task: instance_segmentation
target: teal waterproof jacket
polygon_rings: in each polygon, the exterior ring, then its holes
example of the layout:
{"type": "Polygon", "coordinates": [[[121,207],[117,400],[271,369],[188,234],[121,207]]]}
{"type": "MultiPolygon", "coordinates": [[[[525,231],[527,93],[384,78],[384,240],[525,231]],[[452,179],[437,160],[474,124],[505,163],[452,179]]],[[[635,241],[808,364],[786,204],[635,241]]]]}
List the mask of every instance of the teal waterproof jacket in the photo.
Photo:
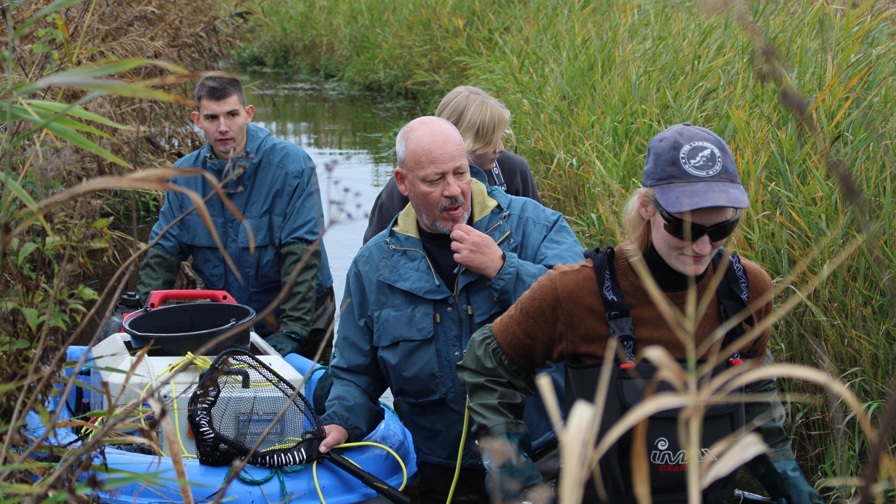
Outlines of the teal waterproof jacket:
{"type": "MultiPolygon", "coordinates": [[[[374,429],[383,416],[377,399],[390,387],[396,409],[412,435],[418,462],[455,467],[463,431],[466,394],[455,367],[462,358],[471,336],[477,329],[498,317],[540,277],[555,265],[579,262],[583,248],[562,215],[528,198],[511,196],[474,178],[472,190],[473,227],[491,236],[505,253],[505,264],[492,281],[461,267],[455,285],[445,285],[426,256],[419,236],[415,211],[408,204],[387,229],[373,237],[356,255],[347,274],[343,308],[330,368],[334,380],[322,421],[326,424],[339,424],[348,431],[350,440],[359,440],[374,429]]],[[[466,467],[482,467],[472,432],[468,428],[462,463],[466,467]]],[[[529,431],[536,437],[553,435],[543,409],[535,415],[541,426],[529,431]]]]}
{"type": "MultiPolygon", "coordinates": [[[[212,236],[188,196],[182,192],[168,191],[157,222],[151,231],[150,243],[158,237],[155,247],[182,261],[192,255],[192,266],[209,289],[224,289],[238,302],[247,305],[259,312],[273,300],[281,289],[280,248],[296,243],[312,243],[320,236],[324,227],[321,197],[314,163],[305,151],[294,143],[273,137],[267,129],[249,123],[245,151],[241,157],[230,161],[216,158],[209,144],[178,160],[173,166],[201,168],[219,180],[229,177],[236,171],[243,171],[223,186],[225,194],[246,219],[240,222],[217,195],[213,195],[206,204],[220,239],[235,264],[241,278],[227,265],[212,236]],[[175,219],[183,214],[187,216],[166,232],[162,233],[175,219]],[[256,250],[250,250],[250,228],[256,250]]],[[[321,241],[321,261],[316,277],[316,296],[312,297],[309,309],[312,313],[314,299],[324,293],[333,283],[326,252],[321,241]]],[[[212,185],[203,176],[184,176],[171,180],[174,184],[196,192],[201,198],[213,193],[212,185]]],[[[269,333],[262,320],[255,326],[261,335],[269,333]]]]}

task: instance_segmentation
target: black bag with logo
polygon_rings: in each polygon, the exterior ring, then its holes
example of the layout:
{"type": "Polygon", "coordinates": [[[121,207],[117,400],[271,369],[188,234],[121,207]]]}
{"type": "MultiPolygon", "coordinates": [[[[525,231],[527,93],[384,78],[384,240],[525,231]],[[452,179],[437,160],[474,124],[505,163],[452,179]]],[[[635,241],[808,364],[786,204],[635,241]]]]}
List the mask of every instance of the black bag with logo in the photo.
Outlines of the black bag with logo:
{"type": "MultiPolygon", "coordinates": [[[[661,380],[654,383],[655,367],[648,362],[635,362],[633,323],[612,266],[614,254],[612,247],[599,251],[593,249],[586,252],[586,257],[592,257],[598,286],[604,304],[611,335],[618,340],[625,355],[625,361],[616,360],[611,373],[599,439],[630,409],[643,400],[647,393],[653,394],[674,390],[671,384],[661,380]]],[[[687,502],[686,470],[688,453],[679,439],[678,424],[681,409],[672,409],[654,414],[647,422],[646,439],[652,500],[657,503],[687,502]]],[[[631,473],[633,432],[628,432],[600,460],[599,465],[609,503],[635,503],[631,473]]],[[[699,459],[711,456],[708,449],[713,443],[742,428],[744,421],[743,401],[734,399],[730,402],[708,406],[705,411],[701,433],[699,459]]],[[[733,254],[723,280],[718,288],[722,320],[726,320],[747,306],[747,278],[738,259],[733,254]]],[[[577,398],[593,401],[603,363],[582,363],[568,362],[566,377],[566,404],[569,409],[577,398]]],[[[733,494],[735,473],[716,481],[703,491],[702,502],[722,502],[733,494]]],[[[713,375],[742,362],[741,356],[736,353],[713,369],[713,375]]],[[[600,502],[593,480],[586,485],[583,502],[600,502]]],[[[724,344],[728,344],[744,333],[742,325],[738,324],[725,336],[724,344]]],[[[716,270],[720,265],[725,249],[720,249],[713,259],[716,270]]],[[[753,325],[752,316],[745,323],[753,325]]]]}

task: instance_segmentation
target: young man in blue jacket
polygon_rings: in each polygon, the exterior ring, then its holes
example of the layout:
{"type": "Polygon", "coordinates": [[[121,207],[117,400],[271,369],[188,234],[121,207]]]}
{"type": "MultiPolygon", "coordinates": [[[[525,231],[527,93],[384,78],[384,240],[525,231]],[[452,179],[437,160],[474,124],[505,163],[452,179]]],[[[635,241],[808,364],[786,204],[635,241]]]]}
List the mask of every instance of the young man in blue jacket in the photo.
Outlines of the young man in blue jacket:
{"type": "MultiPolygon", "coordinates": [[[[359,441],[381,421],[383,414],[377,398],[390,387],[396,409],[413,437],[420,480],[417,488],[422,502],[445,502],[453,483],[460,450],[460,467],[454,502],[488,502],[484,468],[475,444],[477,438],[470,428],[464,429],[466,393],[455,372],[473,332],[505,311],[533,283],[555,265],[578,262],[584,249],[561,214],[527,198],[513,196],[473,178],[463,139],[453,124],[438,117],[421,117],[410,122],[399,132],[396,142],[398,165],[394,174],[399,189],[412,203],[393,219],[391,224],[362,247],[349,268],[338,333],[330,368],[333,382],[322,419],[328,435],[321,445],[323,453],[349,440],[359,441]]],[[[550,426],[540,411],[542,427],[550,435],[550,426]]]]}
{"type": "Polygon", "coordinates": [[[264,128],[251,124],[255,107],[246,104],[246,96],[239,80],[228,76],[208,75],[199,80],[194,92],[196,108],[191,115],[194,124],[203,131],[208,144],[177,161],[173,166],[199,168],[219,182],[225,195],[246,219],[242,222],[227,208],[206,177],[197,175],[177,177],[172,183],[208,198],[206,204],[216,231],[235,268],[228,264],[209,230],[185,192],[168,191],[157,222],[150,233],[150,243],[158,239],[149,250],[140,268],[136,294],[144,301],[152,290],[173,288],[181,263],[192,256],[192,266],[208,289],[224,289],[238,302],[249,306],[259,313],[275,299],[305,255],[311,255],[271,317],[259,317],[254,329],[282,354],[294,352],[313,357],[326,335],[335,311],[331,274],[323,243],[313,244],[321,235],[324,223],[320,191],[313,161],[300,146],[274,137],[264,128]],[[254,250],[249,246],[254,238],[254,250]]]}

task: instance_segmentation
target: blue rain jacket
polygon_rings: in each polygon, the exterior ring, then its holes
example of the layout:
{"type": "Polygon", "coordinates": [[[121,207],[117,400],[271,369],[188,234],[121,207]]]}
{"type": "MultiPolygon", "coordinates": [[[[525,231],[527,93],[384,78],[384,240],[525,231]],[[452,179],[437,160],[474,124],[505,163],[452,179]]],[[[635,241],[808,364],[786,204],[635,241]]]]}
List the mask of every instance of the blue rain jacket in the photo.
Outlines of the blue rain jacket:
{"type": "MultiPolygon", "coordinates": [[[[245,155],[232,163],[215,157],[209,144],[178,160],[173,166],[202,168],[219,180],[231,175],[231,170],[245,168],[243,173],[223,186],[225,194],[246,219],[242,224],[225,206],[217,195],[212,196],[206,203],[218,235],[242,277],[242,282],[226,263],[198,212],[192,211],[161,237],[155,247],[183,261],[193,254],[192,266],[209,289],[224,289],[238,302],[249,306],[258,312],[271,303],[281,289],[279,251],[281,247],[300,242],[311,243],[319,237],[324,227],[320,190],[314,163],[305,151],[294,143],[273,137],[267,129],[249,123],[245,155]],[[255,251],[250,251],[249,226],[254,239],[255,251]]],[[[183,192],[168,191],[157,222],[151,231],[150,243],[176,218],[194,208],[192,201],[183,192]]],[[[196,192],[202,198],[214,191],[206,178],[196,175],[173,178],[173,183],[196,192]]],[[[321,241],[321,262],[316,281],[317,298],[333,284],[326,252],[321,241]]],[[[269,333],[260,320],[255,327],[263,334],[269,333]]]]}
{"type": "MultiPolygon", "coordinates": [[[[492,281],[461,267],[455,286],[446,286],[425,256],[413,208],[409,203],[388,228],[375,236],[360,250],[349,268],[331,368],[333,384],[323,419],[325,424],[337,423],[347,429],[351,440],[360,440],[375,427],[383,416],[377,400],[387,388],[391,388],[395,408],[412,434],[418,461],[454,467],[463,429],[466,394],[455,370],[474,331],[501,315],[528,287],[555,265],[581,261],[583,248],[562,215],[532,200],[509,195],[497,187],[488,187],[474,178],[472,191],[473,227],[490,235],[506,254],[505,264],[492,281]]],[[[553,437],[550,424],[536,394],[536,406],[527,406],[527,422],[534,441],[553,437]]],[[[480,457],[474,446],[475,436],[468,430],[462,462],[464,467],[482,467],[480,457]]],[[[562,402],[563,368],[559,368],[554,378],[562,402]]]]}

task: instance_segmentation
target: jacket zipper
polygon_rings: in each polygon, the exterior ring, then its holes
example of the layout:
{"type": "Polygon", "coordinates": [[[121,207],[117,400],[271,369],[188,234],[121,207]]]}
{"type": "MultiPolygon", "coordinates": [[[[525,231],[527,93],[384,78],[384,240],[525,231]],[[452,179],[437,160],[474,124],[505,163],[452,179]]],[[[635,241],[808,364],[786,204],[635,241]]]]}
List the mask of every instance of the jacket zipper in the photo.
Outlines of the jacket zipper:
{"type": "Polygon", "coordinates": [[[430,260],[424,251],[414,248],[398,247],[394,245],[390,244],[389,246],[391,250],[397,250],[413,252],[419,253],[423,256],[427,263],[435,283],[438,283],[438,277],[430,260]]]}
{"type": "MultiPolygon", "coordinates": [[[[458,283],[461,275],[467,268],[463,265],[458,271],[454,284],[453,295],[456,306],[458,306],[458,317],[460,325],[462,329],[464,324],[463,317],[461,313],[459,300],[458,283]]],[[[507,216],[506,211],[499,221],[485,231],[486,234],[503,224],[507,216]]],[[[494,242],[499,245],[511,234],[509,230],[494,242]]],[[[473,315],[473,310],[472,306],[468,304],[466,309],[468,318],[469,321],[473,315]]],[[[462,336],[460,340],[464,340],[462,336]]],[[[469,324],[472,328],[472,323],[469,324]]],[[[462,352],[465,352],[465,348],[462,352]]]]}

